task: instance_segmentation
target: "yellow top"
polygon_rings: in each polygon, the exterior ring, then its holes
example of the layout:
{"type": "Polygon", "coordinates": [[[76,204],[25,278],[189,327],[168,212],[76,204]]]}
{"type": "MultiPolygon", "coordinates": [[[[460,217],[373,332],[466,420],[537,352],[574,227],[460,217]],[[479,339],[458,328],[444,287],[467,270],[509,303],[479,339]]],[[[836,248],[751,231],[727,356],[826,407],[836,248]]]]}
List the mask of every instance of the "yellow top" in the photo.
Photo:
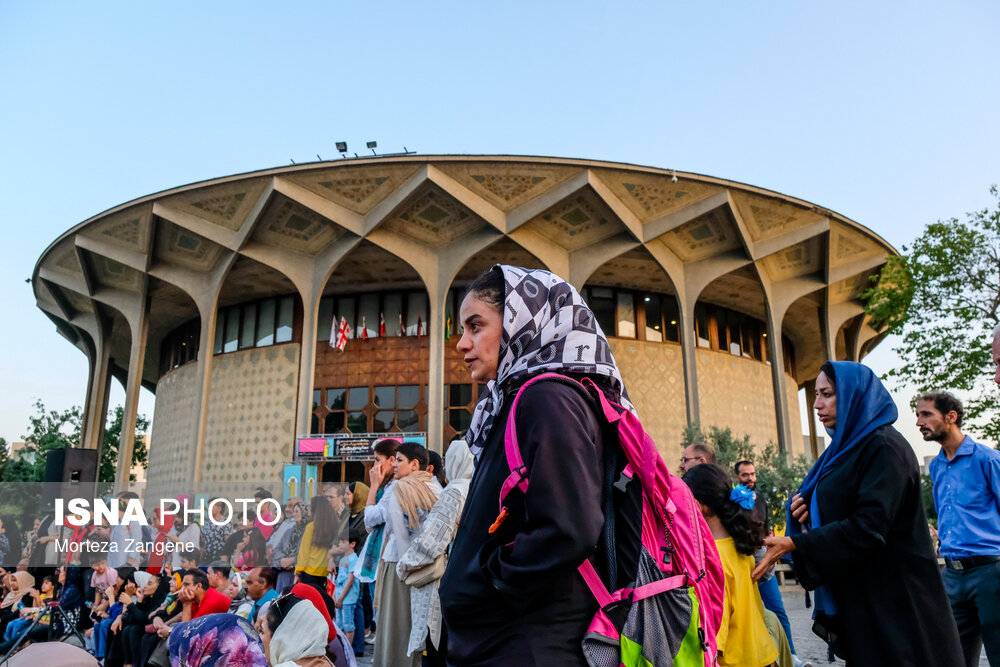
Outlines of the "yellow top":
{"type": "Polygon", "coordinates": [[[314,576],[327,577],[329,572],[328,563],[328,548],[318,547],[312,544],[314,523],[310,522],[306,527],[303,533],[299,547],[295,569],[296,573],[303,572],[314,576]]]}
{"type": "Polygon", "coordinates": [[[732,538],[715,540],[725,573],[725,596],[723,608],[723,618],[717,638],[720,666],[764,667],[778,659],[778,651],[768,632],[764,619],[764,607],[756,585],[750,578],[755,561],[752,556],[744,555],[737,552],[732,538]]]}

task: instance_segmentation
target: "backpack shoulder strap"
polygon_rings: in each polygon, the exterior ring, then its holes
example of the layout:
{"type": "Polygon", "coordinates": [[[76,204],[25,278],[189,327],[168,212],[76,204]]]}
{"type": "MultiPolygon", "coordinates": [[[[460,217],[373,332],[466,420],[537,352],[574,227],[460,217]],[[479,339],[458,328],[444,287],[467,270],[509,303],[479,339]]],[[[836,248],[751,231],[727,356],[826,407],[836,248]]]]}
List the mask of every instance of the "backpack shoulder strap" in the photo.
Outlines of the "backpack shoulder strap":
{"type": "Polygon", "coordinates": [[[529,484],[528,471],[524,463],[518,441],[516,427],[516,411],[522,395],[528,387],[540,381],[547,380],[555,380],[577,388],[584,392],[584,387],[578,381],[563,375],[555,373],[544,373],[531,378],[520,387],[514,398],[507,420],[504,440],[505,454],[510,473],[502,485],[500,493],[500,507],[503,512],[505,499],[514,488],[520,489],[522,493],[526,492],[529,484]]]}

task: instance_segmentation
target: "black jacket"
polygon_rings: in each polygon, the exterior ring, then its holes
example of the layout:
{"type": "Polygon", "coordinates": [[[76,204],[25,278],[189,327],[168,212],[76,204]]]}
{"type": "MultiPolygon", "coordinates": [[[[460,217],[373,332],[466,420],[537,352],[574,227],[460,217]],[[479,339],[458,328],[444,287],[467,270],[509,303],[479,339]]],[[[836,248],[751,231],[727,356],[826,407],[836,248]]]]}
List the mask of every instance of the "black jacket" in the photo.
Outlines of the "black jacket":
{"type": "Polygon", "coordinates": [[[518,406],[517,435],[530,482],[526,495],[515,489],[507,498],[510,515],[493,536],[487,531],[498,515],[500,489],[509,472],[504,449],[504,433],[515,387],[507,397],[479,459],[439,593],[448,637],[448,664],[457,666],[514,665],[518,667],[584,665],[580,642],[598,606],[576,569],[595,549],[604,522],[601,501],[603,444],[600,428],[591,403],[576,389],[556,382],[544,381],[527,388],[518,406]]]}
{"type": "Polygon", "coordinates": [[[808,590],[824,584],[831,593],[839,611],[835,618],[817,615],[814,631],[828,641],[832,638],[834,650],[852,666],[962,667],[963,661],[956,626],[930,540],[927,521],[921,499],[919,470],[915,456],[907,441],[891,426],[882,426],[863,442],[815,488],[823,514],[823,526],[792,538],[797,549],[792,553],[796,576],[808,590]]]}

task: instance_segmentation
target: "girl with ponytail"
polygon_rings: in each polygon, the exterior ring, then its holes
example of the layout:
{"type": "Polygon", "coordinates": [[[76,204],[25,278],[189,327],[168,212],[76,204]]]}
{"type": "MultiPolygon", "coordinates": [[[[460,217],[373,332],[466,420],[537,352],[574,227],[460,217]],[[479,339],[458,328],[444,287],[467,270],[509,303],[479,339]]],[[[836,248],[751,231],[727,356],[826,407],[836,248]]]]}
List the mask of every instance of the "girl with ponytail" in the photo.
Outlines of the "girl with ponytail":
{"type": "Polygon", "coordinates": [[[765,528],[762,521],[753,511],[755,498],[754,492],[743,485],[734,486],[723,468],[713,464],[702,464],[689,469],[682,478],[690,488],[715,539],[725,574],[725,596],[722,622],[717,638],[719,666],[737,665],[748,667],[765,667],[777,661],[778,650],[766,627],[763,604],[751,574],[755,564],[753,553],[763,542],[765,528]]]}

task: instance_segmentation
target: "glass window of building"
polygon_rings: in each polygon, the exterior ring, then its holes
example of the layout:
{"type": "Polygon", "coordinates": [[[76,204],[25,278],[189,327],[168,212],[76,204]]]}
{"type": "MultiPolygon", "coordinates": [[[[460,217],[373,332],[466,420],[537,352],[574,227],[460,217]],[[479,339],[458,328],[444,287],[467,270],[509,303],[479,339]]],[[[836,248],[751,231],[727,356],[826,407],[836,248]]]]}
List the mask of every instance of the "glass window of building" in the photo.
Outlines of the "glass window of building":
{"type": "Polygon", "coordinates": [[[241,325],[240,348],[246,348],[253,347],[255,343],[255,333],[257,306],[255,302],[243,305],[241,315],[242,321],[241,325]]]}
{"type": "Polygon", "coordinates": [[[761,351],[761,332],[759,323],[755,320],[748,318],[743,321],[742,326],[743,356],[754,359],[762,362],[763,358],[761,351]]]}
{"type": "Polygon", "coordinates": [[[703,304],[698,303],[695,307],[695,323],[697,343],[699,347],[711,348],[710,321],[710,317],[707,307],[703,304]]]}
{"type": "Polygon", "coordinates": [[[231,307],[226,309],[225,322],[225,331],[223,349],[225,353],[236,351],[239,343],[240,311],[239,307],[231,307]]]}
{"type": "Polygon", "coordinates": [[[592,287],[586,290],[590,295],[584,297],[594,314],[598,324],[606,336],[616,336],[615,317],[615,307],[614,290],[610,288],[598,287],[592,287]]]}
{"type": "Polygon", "coordinates": [[[634,299],[634,295],[630,292],[619,290],[616,295],[616,309],[617,335],[621,337],[636,338],[636,323],[634,299]]]}
{"type": "Polygon", "coordinates": [[[294,316],[294,306],[295,300],[293,296],[287,296],[280,299],[278,305],[278,318],[275,339],[276,343],[288,342],[292,340],[294,316]]]}
{"type": "Polygon", "coordinates": [[[331,340],[331,332],[333,328],[333,313],[334,299],[331,297],[323,297],[320,301],[318,313],[317,326],[317,341],[327,341],[331,340]]]}
{"type": "Polygon", "coordinates": [[[355,326],[357,338],[373,338],[378,336],[379,318],[379,294],[364,294],[359,299],[358,318],[355,326]]]}
{"type": "Polygon", "coordinates": [[[325,432],[330,433],[340,432],[344,429],[346,422],[346,404],[347,390],[342,388],[326,389],[326,407],[330,411],[326,418],[325,432]]]}
{"type": "Polygon", "coordinates": [[[425,294],[420,292],[416,292],[407,294],[407,307],[405,315],[406,332],[408,336],[428,335],[427,320],[427,298],[425,294]]]}
{"type": "Polygon", "coordinates": [[[471,423],[472,413],[468,406],[472,402],[473,390],[473,384],[453,384],[448,386],[446,392],[447,402],[445,407],[447,424],[457,433],[463,433],[471,423]]]}
{"type": "Polygon", "coordinates": [[[266,299],[260,302],[259,309],[259,315],[257,333],[257,345],[258,347],[274,345],[274,325],[276,304],[274,299],[266,299]]]}
{"type": "Polygon", "coordinates": [[[666,341],[680,343],[679,314],[676,299],[671,296],[666,296],[661,298],[661,307],[663,312],[664,330],[664,337],[666,341]]]}
{"type": "Polygon", "coordinates": [[[223,352],[224,342],[224,311],[220,311],[217,316],[214,345],[213,346],[213,350],[215,354],[220,354],[223,352]]]}
{"type": "Polygon", "coordinates": [[[419,431],[419,414],[413,409],[419,401],[419,387],[416,385],[402,385],[397,387],[397,401],[396,424],[399,430],[406,432],[419,431]]]}
{"type": "Polygon", "coordinates": [[[642,301],[645,312],[645,340],[650,341],[661,342],[664,340],[663,333],[663,316],[661,304],[661,297],[656,294],[645,294],[642,301]]]}
{"type": "Polygon", "coordinates": [[[348,339],[354,338],[354,328],[353,324],[355,320],[355,299],[352,297],[339,297],[336,303],[336,307],[334,311],[338,331],[342,319],[346,320],[348,332],[348,339]]]}
{"type": "Polygon", "coordinates": [[[401,336],[400,325],[402,313],[402,293],[388,293],[383,296],[383,311],[385,326],[385,336],[401,336]]]}

